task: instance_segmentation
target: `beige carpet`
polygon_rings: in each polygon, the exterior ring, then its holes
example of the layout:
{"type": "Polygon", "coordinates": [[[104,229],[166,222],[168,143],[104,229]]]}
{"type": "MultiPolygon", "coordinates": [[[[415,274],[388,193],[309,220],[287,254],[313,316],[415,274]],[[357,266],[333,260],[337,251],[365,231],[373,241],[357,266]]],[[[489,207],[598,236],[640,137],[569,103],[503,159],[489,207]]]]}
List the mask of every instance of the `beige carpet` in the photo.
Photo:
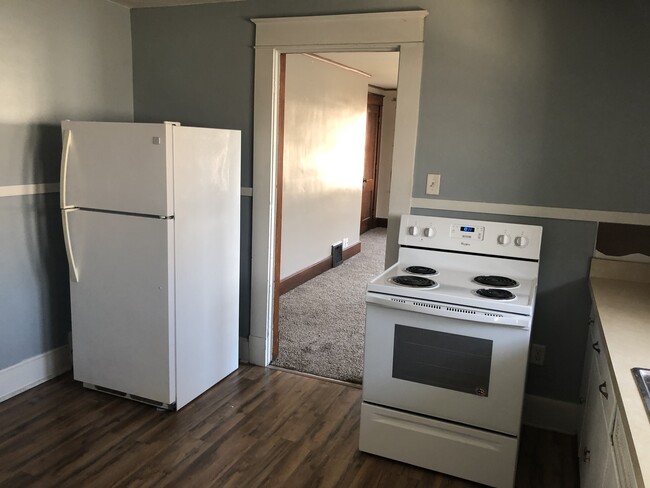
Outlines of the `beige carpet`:
{"type": "Polygon", "coordinates": [[[384,270],[386,228],[375,228],[361,235],[361,252],[340,265],[281,296],[280,300],[279,341],[279,354],[272,364],[284,368],[350,382],[361,383],[363,372],[363,348],[365,321],[365,295],[367,283],[384,270]]]}

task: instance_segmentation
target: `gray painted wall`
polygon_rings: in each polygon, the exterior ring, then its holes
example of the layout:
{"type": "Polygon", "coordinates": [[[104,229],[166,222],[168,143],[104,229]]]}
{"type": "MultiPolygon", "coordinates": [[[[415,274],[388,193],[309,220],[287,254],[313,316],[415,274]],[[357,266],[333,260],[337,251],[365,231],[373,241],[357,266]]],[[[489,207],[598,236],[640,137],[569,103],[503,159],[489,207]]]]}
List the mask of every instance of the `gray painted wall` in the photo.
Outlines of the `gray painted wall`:
{"type": "Polygon", "coordinates": [[[650,213],[650,4],[631,0],[613,2],[580,0],[471,1],[436,2],[427,20],[420,120],[418,141],[414,196],[425,197],[426,173],[442,174],[441,199],[650,213]]]}
{"type": "MultiPolygon", "coordinates": [[[[0,157],[0,187],[58,181],[61,149],[60,119],[133,120],[132,66],[129,10],[103,0],[29,0],[5,0],[0,3],[0,157]]],[[[69,291],[66,258],[63,243],[57,193],[44,195],[0,197],[0,346],[0,369],[65,344],[70,326],[69,291]]]]}
{"type": "MultiPolygon", "coordinates": [[[[132,10],[135,116],[138,121],[179,120],[186,124],[242,129],[243,149],[242,185],[252,185],[252,146],[254,27],[249,18],[427,8],[420,119],[413,196],[423,196],[426,173],[442,173],[441,199],[638,212],[649,212],[650,130],[650,9],[645,2],[593,0],[519,0],[320,0],[310,2],[251,0],[240,2],[172,8],[132,10]]],[[[526,219],[520,221],[543,224],[545,229],[540,279],[540,292],[532,340],[547,345],[546,366],[529,369],[528,393],[576,402],[588,312],[587,275],[596,229],[595,223],[526,219]]],[[[242,250],[242,310],[249,310],[250,247],[242,250]]],[[[251,208],[242,208],[242,230],[250,238],[251,208]]],[[[240,335],[248,336],[249,324],[242,313],[240,335]]],[[[507,216],[482,215],[485,220],[510,220],[507,216]]]]}

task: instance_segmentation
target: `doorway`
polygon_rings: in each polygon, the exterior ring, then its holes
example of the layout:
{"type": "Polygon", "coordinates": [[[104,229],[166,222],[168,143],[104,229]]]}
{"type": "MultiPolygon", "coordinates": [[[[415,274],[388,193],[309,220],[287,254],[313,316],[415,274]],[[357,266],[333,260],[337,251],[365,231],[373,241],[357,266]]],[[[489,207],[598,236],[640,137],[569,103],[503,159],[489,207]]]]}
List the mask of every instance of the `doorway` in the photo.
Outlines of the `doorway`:
{"type": "Polygon", "coordinates": [[[280,54],[290,52],[382,51],[400,51],[400,58],[398,93],[399,104],[396,115],[394,151],[388,222],[388,245],[386,253],[386,263],[394,262],[397,252],[396,239],[399,215],[409,212],[415,152],[422,61],[424,20],[428,11],[412,11],[274,19],[252,19],[256,26],[254,160],[251,325],[249,340],[249,357],[252,364],[267,365],[271,358],[273,302],[275,266],[274,251],[277,162],[277,129],[279,72],[280,54]]]}
{"type": "MultiPolygon", "coordinates": [[[[364,183],[364,160],[373,162],[372,179],[380,176],[375,164],[379,162],[381,134],[377,109],[385,94],[395,97],[399,52],[385,53],[345,53],[345,64],[332,60],[336,53],[306,54],[282,54],[280,61],[280,91],[278,111],[278,141],[276,215],[275,282],[272,365],[359,384],[362,365],[366,283],[384,269],[385,245],[385,228],[361,236],[359,222],[364,216],[368,183],[364,183]],[[343,262],[335,270],[330,245],[338,240],[342,247],[343,262]]],[[[383,135],[388,151],[392,146],[392,132],[383,135]]],[[[373,191],[370,202],[373,221],[375,202],[373,191]]],[[[387,115],[394,120],[394,110],[387,115]]],[[[382,177],[389,178],[389,170],[382,177]]]]}

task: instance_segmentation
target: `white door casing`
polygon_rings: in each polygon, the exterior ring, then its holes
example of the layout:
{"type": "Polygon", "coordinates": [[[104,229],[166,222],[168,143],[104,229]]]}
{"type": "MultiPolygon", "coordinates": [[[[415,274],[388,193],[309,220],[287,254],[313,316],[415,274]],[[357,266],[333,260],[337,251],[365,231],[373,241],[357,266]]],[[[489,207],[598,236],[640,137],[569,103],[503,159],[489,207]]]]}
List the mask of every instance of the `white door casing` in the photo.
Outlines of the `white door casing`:
{"type": "Polygon", "coordinates": [[[423,48],[424,18],[429,14],[426,10],[413,11],[284,18],[250,19],[256,24],[254,114],[253,175],[253,210],[251,284],[251,321],[249,343],[250,363],[266,366],[271,361],[273,298],[275,214],[277,159],[277,125],[280,55],[286,53],[399,51],[400,55],[391,188],[389,207],[386,264],[391,264],[397,260],[397,235],[400,215],[410,211],[418,120],[423,48]]]}

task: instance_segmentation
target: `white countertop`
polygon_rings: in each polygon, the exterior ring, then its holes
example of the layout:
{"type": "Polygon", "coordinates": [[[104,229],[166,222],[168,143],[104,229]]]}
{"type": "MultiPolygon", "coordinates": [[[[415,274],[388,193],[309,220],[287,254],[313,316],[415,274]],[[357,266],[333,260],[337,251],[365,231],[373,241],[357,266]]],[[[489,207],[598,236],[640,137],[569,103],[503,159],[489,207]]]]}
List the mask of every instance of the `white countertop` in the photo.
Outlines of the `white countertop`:
{"type": "Polygon", "coordinates": [[[630,448],[639,486],[650,486],[650,421],[631,371],[633,367],[650,368],[650,264],[619,262],[593,259],[590,279],[592,296],[602,329],[602,336],[608,351],[608,361],[619,406],[630,448]]]}

